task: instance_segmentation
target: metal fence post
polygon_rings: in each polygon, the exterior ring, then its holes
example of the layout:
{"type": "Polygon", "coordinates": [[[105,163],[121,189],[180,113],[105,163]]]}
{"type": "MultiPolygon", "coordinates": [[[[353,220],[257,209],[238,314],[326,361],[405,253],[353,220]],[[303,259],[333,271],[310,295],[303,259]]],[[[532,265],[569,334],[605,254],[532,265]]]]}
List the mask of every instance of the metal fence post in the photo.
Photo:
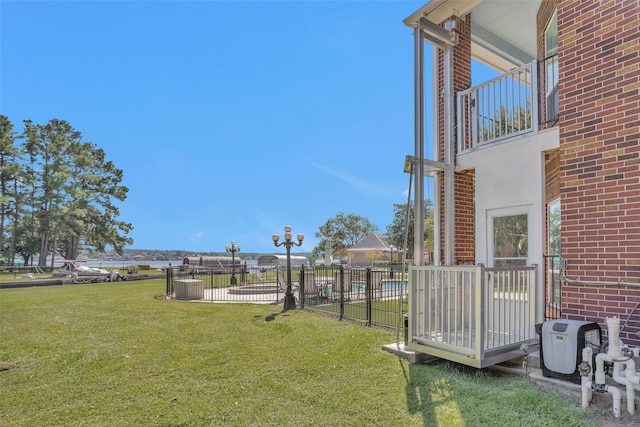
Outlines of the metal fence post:
{"type": "Polygon", "coordinates": [[[305,267],[303,263],[300,268],[299,275],[299,293],[300,305],[300,309],[304,309],[305,303],[305,267]]]}
{"type": "Polygon", "coordinates": [[[173,270],[171,264],[169,264],[169,266],[166,271],[166,296],[170,298],[173,292],[173,270]]]}
{"type": "Polygon", "coordinates": [[[343,320],[344,316],[344,297],[345,279],[344,268],[341,264],[340,269],[340,271],[339,275],[340,279],[339,284],[340,282],[340,305],[339,303],[340,309],[339,320],[343,320]]]}
{"type": "Polygon", "coordinates": [[[372,288],[373,290],[372,281],[372,271],[371,267],[367,267],[366,272],[365,292],[366,310],[366,321],[367,326],[371,326],[372,322],[372,288]]]}

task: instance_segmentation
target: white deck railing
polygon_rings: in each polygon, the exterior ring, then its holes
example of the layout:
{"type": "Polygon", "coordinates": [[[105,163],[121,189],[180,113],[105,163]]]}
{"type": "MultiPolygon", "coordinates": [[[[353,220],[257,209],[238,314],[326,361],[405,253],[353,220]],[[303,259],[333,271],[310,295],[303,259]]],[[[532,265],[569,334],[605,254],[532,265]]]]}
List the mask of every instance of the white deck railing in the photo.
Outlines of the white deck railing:
{"type": "Polygon", "coordinates": [[[423,353],[481,368],[515,358],[524,354],[520,349],[521,344],[535,342],[535,297],[536,267],[521,267],[487,268],[480,266],[421,266],[410,268],[409,293],[409,347],[423,353]]]}
{"type": "Polygon", "coordinates": [[[538,92],[537,61],[523,66],[483,84],[458,93],[457,105],[458,139],[457,144],[458,153],[477,148],[483,145],[502,139],[536,131],[538,120],[538,107],[537,96],[538,92]]]}

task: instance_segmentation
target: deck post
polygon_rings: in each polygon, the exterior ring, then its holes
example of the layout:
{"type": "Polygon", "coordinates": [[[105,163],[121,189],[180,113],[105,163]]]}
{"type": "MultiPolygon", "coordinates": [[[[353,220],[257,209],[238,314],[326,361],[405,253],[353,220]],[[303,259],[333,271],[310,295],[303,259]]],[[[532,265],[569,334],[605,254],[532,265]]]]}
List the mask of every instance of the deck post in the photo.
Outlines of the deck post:
{"type": "Polygon", "coordinates": [[[419,266],[424,265],[424,193],[424,79],[424,39],[422,27],[422,20],[418,20],[414,25],[414,100],[415,136],[414,147],[416,163],[414,170],[415,174],[415,192],[414,199],[415,203],[414,224],[414,264],[419,266]]]}

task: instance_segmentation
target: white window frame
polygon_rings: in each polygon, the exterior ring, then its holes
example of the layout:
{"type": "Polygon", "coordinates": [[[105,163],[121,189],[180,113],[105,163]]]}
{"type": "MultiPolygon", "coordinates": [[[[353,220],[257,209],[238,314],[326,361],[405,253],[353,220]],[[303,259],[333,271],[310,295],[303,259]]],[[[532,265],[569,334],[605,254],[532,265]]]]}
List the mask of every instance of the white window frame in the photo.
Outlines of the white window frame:
{"type": "MultiPolygon", "coordinates": [[[[487,241],[488,257],[489,267],[495,267],[494,258],[495,251],[494,242],[494,222],[495,218],[520,215],[527,215],[527,241],[531,242],[532,218],[533,205],[526,205],[522,206],[516,206],[504,208],[492,209],[487,210],[487,241]]],[[[531,265],[531,252],[527,250],[526,265],[531,265]]]]}
{"type": "MultiPolygon", "coordinates": [[[[546,113],[546,120],[549,121],[556,117],[558,113],[559,93],[559,72],[557,59],[555,60],[551,60],[547,59],[546,63],[545,78],[545,91],[546,113]]],[[[555,11],[545,29],[545,57],[547,58],[558,53],[558,46],[557,13],[555,11]],[[556,42],[555,46],[549,47],[549,34],[551,30],[555,30],[555,38],[556,42]]]]}

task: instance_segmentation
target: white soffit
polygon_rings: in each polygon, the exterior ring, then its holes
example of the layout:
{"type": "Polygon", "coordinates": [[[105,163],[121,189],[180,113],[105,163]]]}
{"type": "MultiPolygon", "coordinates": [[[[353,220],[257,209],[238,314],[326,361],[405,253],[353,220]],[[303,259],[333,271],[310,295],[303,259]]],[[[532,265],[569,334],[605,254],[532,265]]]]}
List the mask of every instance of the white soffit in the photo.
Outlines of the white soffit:
{"type": "Polygon", "coordinates": [[[416,20],[423,16],[432,22],[439,23],[452,16],[462,16],[472,13],[472,54],[473,58],[502,72],[515,68],[533,60],[537,56],[536,39],[536,16],[541,0],[432,0],[423,6],[403,21],[407,25],[411,27],[416,20]]]}

